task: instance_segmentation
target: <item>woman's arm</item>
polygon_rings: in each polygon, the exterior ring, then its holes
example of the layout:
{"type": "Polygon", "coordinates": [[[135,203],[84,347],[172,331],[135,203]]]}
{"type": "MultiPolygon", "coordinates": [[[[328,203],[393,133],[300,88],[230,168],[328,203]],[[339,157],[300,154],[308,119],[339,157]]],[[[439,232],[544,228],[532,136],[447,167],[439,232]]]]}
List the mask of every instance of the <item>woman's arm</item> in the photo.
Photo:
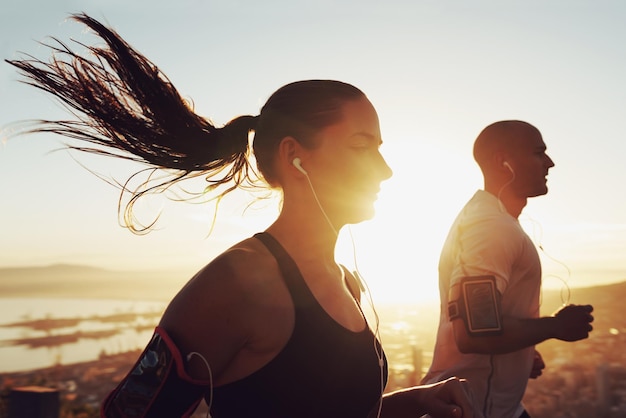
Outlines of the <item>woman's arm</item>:
{"type": "Polygon", "coordinates": [[[470,390],[464,379],[451,378],[434,384],[417,386],[392,392],[384,395],[380,417],[407,418],[414,418],[426,415],[433,418],[479,418],[473,411],[470,390]]]}

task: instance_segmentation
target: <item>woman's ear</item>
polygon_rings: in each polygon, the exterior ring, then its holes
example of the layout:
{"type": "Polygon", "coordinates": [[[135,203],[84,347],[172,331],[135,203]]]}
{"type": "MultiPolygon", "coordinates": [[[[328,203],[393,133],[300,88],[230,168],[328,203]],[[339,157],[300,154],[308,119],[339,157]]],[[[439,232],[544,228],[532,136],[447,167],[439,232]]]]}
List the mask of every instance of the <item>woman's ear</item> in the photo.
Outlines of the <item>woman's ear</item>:
{"type": "Polygon", "coordinates": [[[279,145],[278,150],[278,159],[280,167],[285,167],[287,166],[298,169],[298,171],[303,172],[302,168],[294,164],[294,160],[299,159],[300,165],[305,158],[306,151],[296,139],[290,136],[289,136],[282,139],[279,145]]]}

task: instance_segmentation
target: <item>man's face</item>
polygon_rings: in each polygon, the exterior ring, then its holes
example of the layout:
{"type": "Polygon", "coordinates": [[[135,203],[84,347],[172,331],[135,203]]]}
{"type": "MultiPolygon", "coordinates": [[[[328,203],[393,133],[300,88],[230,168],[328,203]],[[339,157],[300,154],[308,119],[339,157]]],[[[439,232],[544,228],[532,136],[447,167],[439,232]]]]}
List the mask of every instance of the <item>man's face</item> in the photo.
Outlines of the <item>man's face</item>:
{"type": "Polygon", "coordinates": [[[548,170],[555,165],[551,158],[546,154],[546,146],[539,131],[529,128],[517,141],[515,149],[510,158],[509,162],[515,175],[515,178],[511,186],[517,195],[523,198],[539,196],[548,193],[547,180],[548,170]]]}

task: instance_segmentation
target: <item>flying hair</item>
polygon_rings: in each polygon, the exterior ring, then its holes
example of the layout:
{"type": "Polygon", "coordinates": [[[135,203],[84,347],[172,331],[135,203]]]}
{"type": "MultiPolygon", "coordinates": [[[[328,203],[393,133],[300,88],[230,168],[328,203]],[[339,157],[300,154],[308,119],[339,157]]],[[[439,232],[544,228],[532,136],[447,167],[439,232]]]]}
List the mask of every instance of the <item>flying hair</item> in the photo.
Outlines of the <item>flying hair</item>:
{"type": "MultiPolygon", "coordinates": [[[[225,185],[219,196],[223,196],[241,185],[254,183],[253,170],[248,159],[249,147],[249,133],[254,129],[258,116],[242,116],[235,118],[221,128],[216,127],[208,120],[196,114],[170,81],[152,62],[134,49],[115,32],[85,14],[73,14],[71,18],[89,27],[106,43],[105,47],[89,46],[73,41],[86,49],[92,57],[87,58],[76,53],[67,45],[55,38],[53,44],[42,44],[52,50],[52,58],[48,63],[29,55],[20,60],[5,60],[10,64],[18,68],[29,84],[53,95],[71,112],[76,120],[38,120],[22,133],[49,132],[91,144],[86,146],[68,145],[70,149],[122,158],[146,164],[156,170],[164,170],[164,176],[147,175],[151,179],[132,190],[126,189],[128,182],[123,185],[122,192],[130,192],[133,196],[126,206],[124,217],[127,223],[132,219],[132,208],[137,199],[147,193],[162,192],[181,180],[205,175],[210,190],[225,185]]],[[[133,232],[142,232],[143,228],[136,229],[128,225],[133,232]]]]}

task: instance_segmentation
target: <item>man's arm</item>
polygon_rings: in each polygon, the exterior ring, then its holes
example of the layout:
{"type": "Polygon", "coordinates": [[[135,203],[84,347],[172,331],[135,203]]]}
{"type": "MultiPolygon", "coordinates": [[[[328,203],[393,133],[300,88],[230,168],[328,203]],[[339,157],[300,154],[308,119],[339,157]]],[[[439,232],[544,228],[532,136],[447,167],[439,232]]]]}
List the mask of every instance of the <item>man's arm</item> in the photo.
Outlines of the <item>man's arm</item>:
{"type": "Polygon", "coordinates": [[[457,318],[452,321],[456,343],[461,353],[494,354],[504,354],[516,351],[539,343],[551,338],[555,338],[564,341],[575,341],[587,338],[592,328],[591,323],[593,319],[591,313],[593,309],[591,305],[567,305],[553,315],[548,317],[525,319],[503,316],[502,321],[502,332],[498,335],[470,335],[464,322],[465,318],[457,318]]]}

